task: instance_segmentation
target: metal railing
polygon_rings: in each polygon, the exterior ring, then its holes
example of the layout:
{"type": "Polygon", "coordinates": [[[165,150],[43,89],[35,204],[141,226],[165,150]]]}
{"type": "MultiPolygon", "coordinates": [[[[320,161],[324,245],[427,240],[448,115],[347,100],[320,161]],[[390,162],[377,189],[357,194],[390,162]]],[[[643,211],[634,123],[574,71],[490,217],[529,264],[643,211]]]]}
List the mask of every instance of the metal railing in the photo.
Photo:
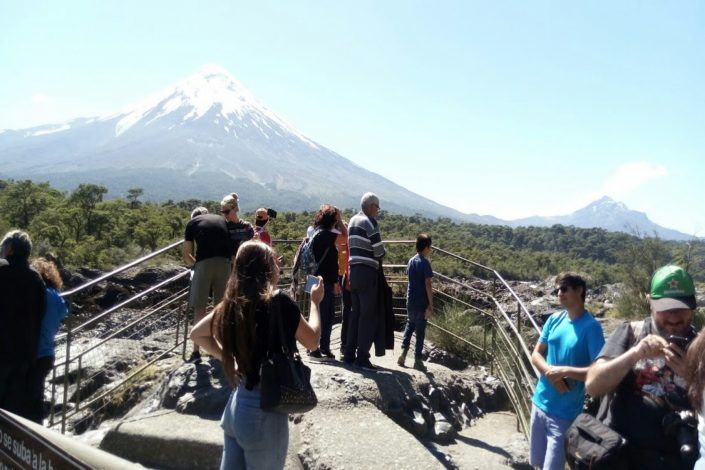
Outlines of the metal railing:
{"type": "MultiPolygon", "coordinates": [[[[461,332],[451,330],[432,318],[428,323],[429,327],[446,336],[462,344],[482,357],[484,362],[490,366],[490,372],[499,378],[517,418],[517,428],[528,437],[529,429],[531,402],[538,374],[531,362],[531,353],[520,331],[520,325],[514,322],[503,306],[491,293],[434,271],[434,312],[438,312],[437,319],[446,310],[462,311],[463,318],[468,325],[474,325],[481,330],[481,342],[476,338],[471,338],[461,332]],[[492,308],[488,308],[471,299],[479,296],[490,302],[492,308]]],[[[393,272],[405,268],[405,265],[387,265],[384,270],[393,272]]],[[[399,278],[395,283],[405,285],[407,281],[399,278]]]]}
{"type": "MultiPolygon", "coordinates": [[[[50,390],[51,402],[48,424],[64,433],[71,424],[84,419],[89,419],[109,404],[111,397],[159,360],[174,354],[177,349],[184,344],[189,321],[186,305],[188,290],[186,279],[190,271],[185,269],[176,274],[141,291],[136,293],[60,334],[56,338],[56,359],[48,384],[50,390]],[[115,359],[120,363],[119,376],[107,377],[106,361],[115,359]],[[143,355],[134,353],[140,346],[148,348],[143,355]]],[[[184,243],[178,241],[87,282],[62,294],[71,312],[77,299],[88,296],[100,284],[114,280],[117,275],[167,253],[184,243]]]]}
{"type": "MultiPolygon", "coordinates": [[[[482,345],[433,321],[428,322],[430,327],[479,353],[490,366],[490,372],[499,378],[517,418],[517,428],[528,437],[531,405],[531,400],[539,374],[531,362],[531,351],[524,336],[539,336],[541,330],[523,301],[499,272],[494,269],[460,256],[437,246],[433,246],[435,260],[438,255],[446,256],[460,263],[466,268],[462,270],[466,277],[481,280],[486,288],[482,289],[439,272],[435,272],[434,292],[454,308],[472,312],[478,316],[483,333],[482,345]],[[502,303],[497,297],[503,291],[506,300],[502,303]],[[516,305],[516,312],[508,311],[507,305],[516,305]],[[483,278],[472,274],[477,270],[487,277],[483,278]],[[460,293],[454,294],[449,285],[460,293]]],[[[406,277],[395,274],[406,268],[405,264],[385,264],[385,272],[395,276],[388,283],[406,285],[406,277]]],[[[406,246],[410,248],[401,259],[405,260],[415,253],[413,240],[384,240],[386,246],[406,246]]],[[[300,240],[274,240],[279,245],[298,244],[300,240]]],[[[405,317],[405,306],[394,308],[397,317],[405,317]]],[[[396,303],[404,304],[402,296],[396,296],[396,303]]],[[[474,321],[469,313],[467,321],[474,321]]]]}
{"type": "MultiPolygon", "coordinates": [[[[189,312],[186,306],[187,287],[174,288],[188,276],[189,270],[185,270],[132,296],[57,336],[57,358],[50,381],[52,402],[49,424],[65,432],[71,418],[80,418],[101,409],[110,397],[139,376],[153,364],[171,355],[181,346],[182,357],[185,353],[189,323],[189,312]],[[134,364],[110,384],[97,385],[104,371],[100,364],[108,353],[115,355],[123,347],[131,347],[122,342],[139,337],[141,343],[152,334],[151,324],[159,324],[159,334],[173,338],[159,347],[148,360],[134,364]],[[138,302],[144,304],[145,297],[155,296],[154,302],[147,307],[143,305],[122,325],[95,337],[86,334],[138,302]]],[[[500,379],[517,417],[518,428],[527,435],[531,399],[538,374],[531,364],[531,354],[524,338],[526,325],[534,333],[540,333],[540,329],[521,299],[497,271],[434,245],[434,253],[451,258],[465,267],[466,278],[480,278],[472,274],[478,270],[489,279],[482,279],[484,288],[478,288],[474,283],[456,279],[439,272],[435,273],[434,291],[440,301],[467,314],[469,321],[478,321],[482,331],[481,341],[467,336],[435,321],[428,322],[431,328],[479,353],[490,366],[490,371],[500,379]],[[501,291],[517,309],[511,314],[497,296],[501,291]]],[[[73,300],[102,282],[109,281],[119,274],[164,254],[181,245],[180,240],[62,294],[71,307],[73,300]]],[[[391,273],[390,284],[406,284],[406,277],[399,274],[406,264],[385,264],[385,272],[391,273]]],[[[403,240],[384,241],[387,246],[409,247],[408,253],[400,257],[406,260],[412,254],[414,241],[403,240]]],[[[295,250],[301,240],[273,240],[274,245],[285,251],[295,250]]],[[[291,282],[291,267],[282,269],[280,287],[288,287],[291,282]]],[[[405,307],[396,306],[395,311],[399,317],[405,315],[405,307]]],[[[396,296],[395,305],[403,304],[403,296],[396,296]]]]}

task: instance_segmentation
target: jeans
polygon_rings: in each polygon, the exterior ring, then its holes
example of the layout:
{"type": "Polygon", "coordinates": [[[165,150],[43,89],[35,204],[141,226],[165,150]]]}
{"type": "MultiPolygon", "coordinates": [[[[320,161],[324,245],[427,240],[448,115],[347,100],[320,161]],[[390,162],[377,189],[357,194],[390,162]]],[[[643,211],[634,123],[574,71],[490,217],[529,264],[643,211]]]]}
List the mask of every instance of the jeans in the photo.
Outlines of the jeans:
{"type": "Polygon", "coordinates": [[[566,461],[565,456],[565,435],[572,422],[571,420],[562,419],[548,414],[539,409],[536,405],[532,405],[531,421],[530,426],[531,433],[530,438],[530,464],[545,470],[564,470],[566,461]]]}
{"type": "Polygon", "coordinates": [[[260,407],[260,390],[258,386],[250,390],[246,389],[243,382],[232,393],[224,411],[220,426],[224,429],[224,447],[220,470],[243,469],[256,469],[267,470],[284,468],[287,453],[288,441],[288,414],[262,411],[260,407]]]}
{"type": "Polygon", "coordinates": [[[427,321],[425,317],[425,309],[423,310],[417,309],[413,307],[407,306],[407,322],[402,341],[402,349],[406,350],[409,348],[412,335],[416,330],[415,359],[422,359],[423,346],[425,337],[425,332],[427,321]]]}
{"type": "Polygon", "coordinates": [[[347,335],[345,358],[349,359],[368,360],[370,356],[369,352],[373,342],[377,328],[378,314],[378,287],[379,275],[377,269],[360,264],[350,266],[350,281],[352,305],[347,335]]]}
{"type": "Polygon", "coordinates": [[[320,351],[327,353],[330,353],[330,343],[331,335],[335,314],[335,300],[334,289],[335,283],[324,282],[324,296],[319,306],[320,310],[321,333],[319,347],[320,351]]]}

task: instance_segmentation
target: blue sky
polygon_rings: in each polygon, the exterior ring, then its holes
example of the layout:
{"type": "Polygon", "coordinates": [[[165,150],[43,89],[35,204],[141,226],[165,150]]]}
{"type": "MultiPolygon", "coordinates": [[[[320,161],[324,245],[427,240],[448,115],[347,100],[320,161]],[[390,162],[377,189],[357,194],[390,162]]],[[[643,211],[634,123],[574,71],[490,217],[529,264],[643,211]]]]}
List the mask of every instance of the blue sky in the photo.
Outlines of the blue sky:
{"type": "Polygon", "coordinates": [[[605,194],[647,213],[656,223],[705,237],[705,14],[705,2],[559,2],[381,1],[329,2],[320,1],[96,2],[19,2],[0,0],[0,128],[16,128],[109,113],[174,83],[209,63],[221,64],[275,112],[316,141],[418,193],[459,210],[510,218],[568,213],[605,194]]]}

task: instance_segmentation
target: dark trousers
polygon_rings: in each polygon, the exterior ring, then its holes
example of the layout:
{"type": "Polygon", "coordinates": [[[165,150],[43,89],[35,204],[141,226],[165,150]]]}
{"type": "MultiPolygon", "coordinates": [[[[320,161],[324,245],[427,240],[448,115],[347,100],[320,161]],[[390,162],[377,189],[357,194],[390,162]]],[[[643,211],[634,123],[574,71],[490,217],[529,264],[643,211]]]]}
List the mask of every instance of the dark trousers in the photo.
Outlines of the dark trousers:
{"type": "Polygon", "coordinates": [[[369,351],[373,342],[377,328],[378,314],[378,283],[379,279],[377,269],[364,265],[357,264],[350,267],[350,281],[352,305],[347,336],[345,358],[350,359],[355,357],[359,360],[369,359],[370,355],[369,351]]]}
{"type": "Polygon", "coordinates": [[[406,350],[409,348],[412,335],[415,330],[416,334],[415,355],[415,359],[422,359],[423,345],[425,337],[425,330],[427,321],[425,317],[425,309],[423,310],[407,307],[407,322],[402,341],[402,349],[406,350]]]}
{"type": "Polygon", "coordinates": [[[0,359],[0,408],[26,418],[30,420],[29,411],[29,375],[32,363],[28,362],[9,359],[0,359]]]}
{"type": "Polygon", "coordinates": [[[319,306],[320,310],[321,328],[321,333],[319,347],[320,351],[327,353],[330,353],[330,343],[331,335],[335,314],[335,300],[334,289],[335,283],[324,282],[324,296],[319,306]]]}
{"type": "Polygon", "coordinates": [[[351,292],[344,287],[344,283],[341,276],[341,282],[340,282],[342,298],[342,313],[341,334],[340,338],[341,342],[340,350],[343,355],[345,354],[347,341],[347,333],[350,319],[351,307],[351,292]]]}
{"type": "Polygon", "coordinates": [[[44,395],[46,379],[53,368],[54,364],[54,356],[45,356],[37,359],[34,366],[30,369],[29,378],[29,414],[28,419],[40,424],[42,424],[45,413],[44,408],[44,395]]]}

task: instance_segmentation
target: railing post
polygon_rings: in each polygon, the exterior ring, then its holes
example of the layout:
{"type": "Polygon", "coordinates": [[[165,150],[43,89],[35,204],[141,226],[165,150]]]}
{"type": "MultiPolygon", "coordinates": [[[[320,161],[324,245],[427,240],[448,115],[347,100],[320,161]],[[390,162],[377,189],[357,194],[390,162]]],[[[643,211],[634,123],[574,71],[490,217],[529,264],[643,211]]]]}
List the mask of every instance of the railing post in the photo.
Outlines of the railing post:
{"type": "Polygon", "coordinates": [[[82,360],[83,354],[79,354],[78,359],[77,384],[76,393],[75,403],[76,408],[75,410],[76,412],[80,411],[81,397],[81,393],[82,371],[82,360]]]}
{"type": "Polygon", "coordinates": [[[518,300],[517,303],[517,309],[516,326],[518,334],[517,341],[517,349],[521,350],[521,315],[522,311],[520,302],[518,300]]]}
{"type": "Polygon", "coordinates": [[[175,348],[178,346],[179,342],[180,334],[180,330],[182,318],[182,310],[184,309],[178,308],[177,320],[175,336],[175,342],[174,346],[175,348]]]}
{"type": "Polygon", "coordinates": [[[184,321],[183,341],[182,346],[182,359],[186,361],[186,352],[188,336],[188,327],[190,320],[190,314],[193,309],[187,303],[184,321]]]}
{"type": "Polygon", "coordinates": [[[483,320],[484,318],[483,325],[483,359],[486,364],[488,356],[487,347],[487,337],[488,325],[489,323],[486,317],[483,314],[483,320]]]}
{"type": "Polygon", "coordinates": [[[492,358],[490,362],[490,375],[494,375],[494,362],[496,357],[496,326],[492,328],[491,341],[491,356],[492,358]]]}
{"type": "Polygon", "coordinates": [[[64,434],[66,430],[66,417],[68,409],[68,399],[69,377],[69,371],[70,353],[72,336],[70,328],[67,332],[66,341],[66,349],[64,369],[64,379],[63,402],[62,407],[61,430],[62,434],[64,434]]]}
{"type": "Polygon", "coordinates": [[[56,367],[53,366],[52,369],[51,393],[51,399],[49,421],[49,426],[53,426],[54,422],[56,402],[56,367]]]}

